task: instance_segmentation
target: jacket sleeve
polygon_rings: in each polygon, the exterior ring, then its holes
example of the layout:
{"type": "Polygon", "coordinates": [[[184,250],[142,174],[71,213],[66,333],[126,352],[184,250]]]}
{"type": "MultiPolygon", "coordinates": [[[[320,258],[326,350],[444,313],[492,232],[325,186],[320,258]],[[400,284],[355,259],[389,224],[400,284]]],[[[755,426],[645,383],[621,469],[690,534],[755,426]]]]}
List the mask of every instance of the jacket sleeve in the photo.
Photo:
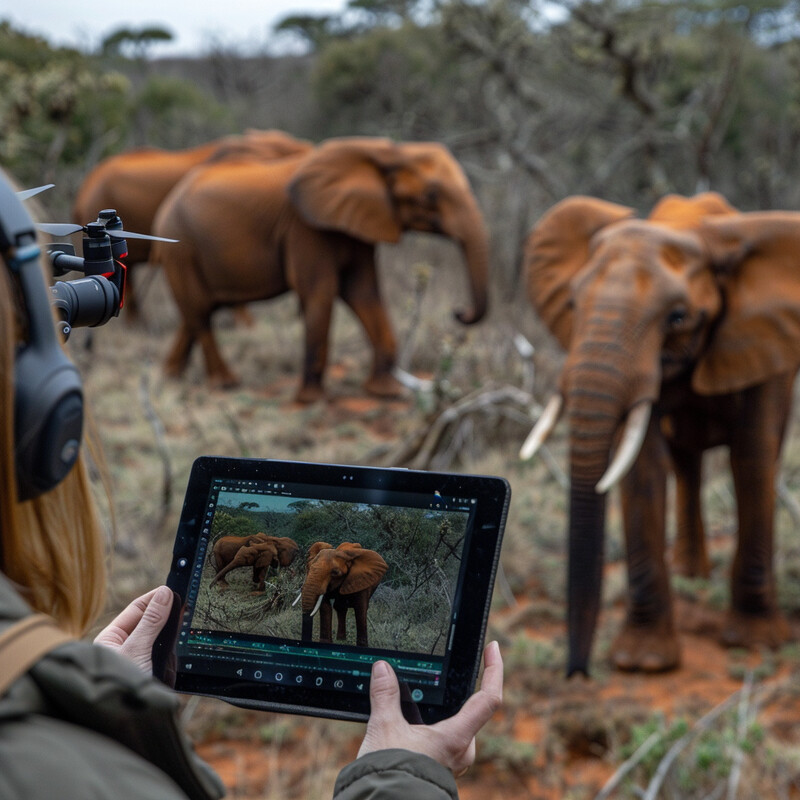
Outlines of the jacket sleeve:
{"type": "Polygon", "coordinates": [[[409,800],[457,800],[458,794],[454,776],[449,770],[428,756],[401,749],[391,749],[373,752],[359,758],[342,769],[335,783],[334,800],[409,800]]]}

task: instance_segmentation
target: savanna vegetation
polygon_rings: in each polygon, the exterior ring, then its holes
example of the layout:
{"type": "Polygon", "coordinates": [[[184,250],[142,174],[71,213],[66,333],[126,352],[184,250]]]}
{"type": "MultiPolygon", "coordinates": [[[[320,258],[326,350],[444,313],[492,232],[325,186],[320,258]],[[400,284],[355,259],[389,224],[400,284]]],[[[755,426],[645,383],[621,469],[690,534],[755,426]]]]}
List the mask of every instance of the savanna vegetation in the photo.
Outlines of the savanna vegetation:
{"type": "MultiPolygon", "coordinates": [[[[291,296],[251,307],[255,324],[245,328],[220,315],[220,346],[238,369],[242,386],[230,392],[208,390],[197,358],[182,381],[166,381],[159,370],[178,317],[159,273],[142,274],[143,319],[135,328],[115,319],[101,330],[76,330],[68,345],[85,378],[110,475],[115,512],[109,523],[113,583],[108,614],[165,577],[182,494],[192,460],[202,453],[448,469],[505,475],[514,491],[488,635],[500,639],[507,665],[506,707],[480,736],[477,766],[459,781],[462,798],[617,798],[796,797],[800,791],[800,653],[795,643],[773,653],[725,651],[714,638],[727,597],[736,526],[731,480],[721,452],[706,458],[704,492],[712,565],[711,579],[673,579],[683,633],[684,665],[673,673],[648,677],[610,672],[603,655],[624,612],[625,567],[617,504],[610,502],[604,600],[589,681],[565,681],[565,438],[560,428],[532,464],[518,462],[518,448],[558,377],[562,355],[529,307],[520,282],[521,240],[545,209],[569,194],[590,194],[647,211],[663,193],[715,189],[741,210],[800,209],[800,9],[795,2],[716,0],[557,0],[351,0],[344,13],[322,17],[288,16],[275,35],[302,37],[304,53],[283,56],[214,45],[193,59],[157,59],[157,35],[121,36],[96,53],[61,49],[0,22],[0,163],[25,187],[52,181],[57,187],[39,198],[45,218],[65,222],[79,181],[102,157],[136,146],[185,147],[249,127],[276,128],[316,142],[342,134],[443,141],[465,168],[485,215],[492,241],[492,306],[487,320],[465,330],[448,316],[462,289],[461,265],[451,247],[421,233],[380,251],[380,276],[401,346],[401,366],[430,379],[433,389],[390,403],[363,398],[367,348],[354,317],[338,308],[333,330],[329,398],[306,408],[293,405],[303,331],[291,296]]],[[[353,724],[254,714],[195,697],[186,702],[184,718],[199,746],[240,798],[328,797],[337,768],[355,755],[360,730],[353,724]]],[[[796,401],[792,428],[785,446],[776,532],[779,603],[800,640],[800,402],[796,401]]],[[[386,574],[387,592],[398,575],[386,574]]]]}

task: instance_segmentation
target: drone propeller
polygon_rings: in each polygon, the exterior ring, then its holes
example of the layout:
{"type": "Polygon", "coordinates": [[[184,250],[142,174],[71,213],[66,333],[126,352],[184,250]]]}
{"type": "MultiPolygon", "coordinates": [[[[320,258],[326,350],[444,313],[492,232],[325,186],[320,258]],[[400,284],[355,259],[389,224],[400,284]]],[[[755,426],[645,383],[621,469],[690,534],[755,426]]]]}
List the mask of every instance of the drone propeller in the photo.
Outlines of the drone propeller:
{"type": "Polygon", "coordinates": [[[21,200],[26,200],[48,189],[53,188],[55,184],[49,184],[33,188],[16,192],[17,197],[21,200]]]}
{"type": "MultiPolygon", "coordinates": [[[[89,233],[87,227],[78,224],[62,223],[41,223],[37,225],[39,230],[57,236],[62,236],[69,235],[81,231],[89,233]]],[[[106,228],[105,233],[110,236],[115,238],[134,239],[168,242],[172,243],[180,241],[179,240],[138,233],[130,232],[118,229],[112,229],[106,228]]]]}

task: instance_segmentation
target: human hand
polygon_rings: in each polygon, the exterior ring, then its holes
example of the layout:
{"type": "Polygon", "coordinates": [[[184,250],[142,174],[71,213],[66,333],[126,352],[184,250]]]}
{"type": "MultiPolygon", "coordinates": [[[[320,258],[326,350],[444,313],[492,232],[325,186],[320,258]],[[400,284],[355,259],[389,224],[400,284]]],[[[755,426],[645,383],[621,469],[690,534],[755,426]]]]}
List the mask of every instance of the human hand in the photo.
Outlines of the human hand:
{"type": "Polygon", "coordinates": [[[152,674],[152,647],[158,635],[164,627],[168,619],[172,605],[173,593],[167,586],[160,586],[134,600],[105,628],[94,638],[94,643],[115,649],[146,672],[152,674]]]}
{"type": "Polygon", "coordinates": [[[394,672],[386,662],[378,661],[373,664],[370,691],[371,711],[364,738],[358,756],[378,750],[400,748],[428,755],[458,775],[464,772],[473,763],[475,756],[475,736],[478,731],[500,707],[502,699],[503,675],[503,662],[497,642],[491,642],[484,651],[484,672],[479,691],[469,698],[460,711],[452,717],[431,725],[411,725],[403,717],[400,704],[400,688],[394,672]]]}

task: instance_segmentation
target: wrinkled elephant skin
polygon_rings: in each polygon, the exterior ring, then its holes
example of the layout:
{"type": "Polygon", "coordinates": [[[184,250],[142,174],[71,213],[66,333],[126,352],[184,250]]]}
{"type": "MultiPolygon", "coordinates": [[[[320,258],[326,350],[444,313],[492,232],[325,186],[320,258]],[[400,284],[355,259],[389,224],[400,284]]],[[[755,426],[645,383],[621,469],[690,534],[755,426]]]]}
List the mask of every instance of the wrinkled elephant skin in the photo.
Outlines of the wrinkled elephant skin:
{"type": "Polygon", "coordinates": [[[773,524],[777,470],[792,403],[792,388],[800,361],[800,214],[784,212],[738,213],[718,194],[707,193],[691,198],[666,196],[645,220],[634,219],[631,209],[588,197],[570,197],[554,207],[537,223],[527,242],[525,260],[530,301],[567,352],[558,390],[570,424],[570,497],[568,589],[569,673],[588,672],[591,646],[600,606],[605,528],[605,492],[616,483],[620,485],[628,570],[627,620],[611,647],[611,660],[620,669],[654,672],[674,668],[680,663],[680,648],[673,617],[665,535],[668,472],[675,473],[677,536],[672,557],[678,571],[695,576],[709,575],[709,564],[700,505],[702,453],[711,447],[728,447],[738,512],[738,541],[731,574],[731,608],[720,637],[727,645],[779,645],[788,638],[788,626],[777,608],[773,561],[773,524]]]}
{"type": "Polygon", "coordinates": [[[252,578],[256,593],[263,593],[265,589],[265,578],[270,567],[278,568],[290,566],[299,553],[299,547],[291,538],[271,536],[264,533],[258,533],[247,537],[231,536],[222,536],[215,543],[213,549],[214,562],[217,571],[209,586],[219,585],[221,591],[229,588],[226,577],[230,571],[242,567],[252,567],[252,578]]]}
{"type": "MultiPolygon", "coordinates": [[[[229,136],[186,150],[170,151],[153,148],[138,149],[112,156],[104,160],[87,175],[80,187],[73,204],[72,218],[75,223],[85,225],[96,218],[100,210],[111,208],[116,210],[126,230],[147,234],[151,233],[155,216],[160,204],[176,184],[193,168],[204,162],[244,159],[270,160],[310,150],[311,144],[279,131],[262,131],[252,130],[241,136],[229,136]]],[[[138,302],[130,279],[134,265],[150,261],[151,242],[129,238],[126,262],[129,272],[125,295],[126,309],[134,316],[138,311],[138,302]]]]}
{"type": "Polygon", "coordinates": [[[357,646],[368,647],[367,614],[370,599],[388,569],[388,565],[378,553],[352,543],[342,543],[336,548],[321,542],[310,547],[306,578],[301,591],[302,607],[302,628],[301,637],[303,641],[312,641],[313,612],[318,608],[320,615],[320,629],[319,642],[332,643],[332,610],[337,612],[337,640],[346,640],[347,611],[352,608],[355,616],[357,646]]]}
{"type": "Polygon", "coordinates": [[[181,240],[179,244],[154,248],[155,258],[163,266],[183,321],[165,363],[165,372],[173,377],[182,374],[195,341],[201,345],[208,380],[213,387],[233,387],[237,382],[216,345],[211,326],[212,313],[220,307],[273,298],[292,290],[298,295],[305,333],[305,352],[297,401],[310,402],[323,396],[323,377],[327,362],[329,332],[335,299],[344,300],[360,322],[373,349],[373,363],[364,388],[377,396],[398,396],[405,391],[393,374],[396,358],[396,341],[380,290],[375,259],[376,244],[397,242],[405,230],[425,231],[448,237],[460,247],[466,265],[471,307],[455,314],[465,325],[479,321],[487,311],[488,235],[478,206],[460,166],[445,148],[435,143],[397,144],[388,140],[352,138],[328,141],[306,155],[267,164],[218,164],[199,167],[178,184],[161,206],[153,228],[160,235],[181,240]]]}

